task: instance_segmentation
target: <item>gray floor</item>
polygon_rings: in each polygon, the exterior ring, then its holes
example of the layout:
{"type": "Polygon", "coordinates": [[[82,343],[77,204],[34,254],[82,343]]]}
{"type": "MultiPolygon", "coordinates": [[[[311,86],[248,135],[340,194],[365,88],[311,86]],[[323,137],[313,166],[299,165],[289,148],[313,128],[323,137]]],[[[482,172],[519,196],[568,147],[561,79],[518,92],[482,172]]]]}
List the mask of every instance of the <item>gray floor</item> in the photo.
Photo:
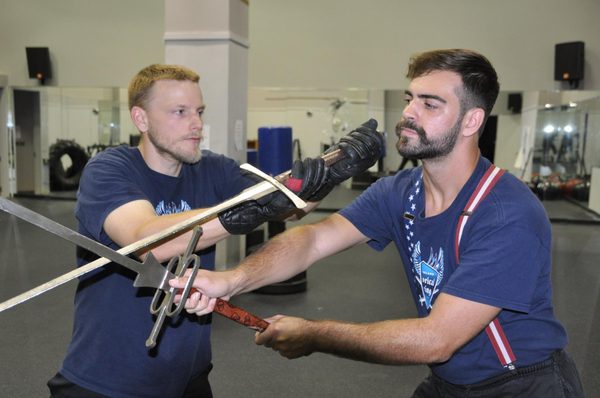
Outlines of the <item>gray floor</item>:
{"type": "MultiPolygon", "coordinates": [[[[271,350],[253,344],[253,332],[215,314],[213,337],[214,368],[211,380],[216,397],[243,397],[247,396],[280,397],[407,397],[418,382],[428,371],[422,366],[397,367],[366,364],[319,354],[295,360],[287,360],[271,350]]],[[[359,322],[413,316],[415,312],[409,297],[405,278],[399,266],[395,249],[390,247],[380,254],[362,246],[342,253],[314,266],[308,273],[308,287],[307,292],[287,295],[247,294],[233,299],[234,303],[265,317],[278,313],[314,318],[335,318],[359,322]]],[[[600,397],[600,340],[595,333],[600,327],[600,227],[588,222],[598,219],[567,201],[547,202],[549,214],[557,221],[553,223],[554,288],[556,311],[570,334],[569,349],[581,372],[588,397],[600,397]]],[[[0,397],[47,397],[45,382],[58,368],[70,336],[74,281],[0,314],[0,397]]],[[[70,270],[74,263],[74,246],[0,212],[0,302],[70,270]]],[[[70,227],[74,227],[73,201],[61,200],[17,199],[20,203],[70,227]]],[[[331,208],[353,196],[355,192],[342,190],[333,194],[322,206],[331,208]]],[[[319,211],[306,218],[305,222],[314,221],[328,214],[319,211]]]]}

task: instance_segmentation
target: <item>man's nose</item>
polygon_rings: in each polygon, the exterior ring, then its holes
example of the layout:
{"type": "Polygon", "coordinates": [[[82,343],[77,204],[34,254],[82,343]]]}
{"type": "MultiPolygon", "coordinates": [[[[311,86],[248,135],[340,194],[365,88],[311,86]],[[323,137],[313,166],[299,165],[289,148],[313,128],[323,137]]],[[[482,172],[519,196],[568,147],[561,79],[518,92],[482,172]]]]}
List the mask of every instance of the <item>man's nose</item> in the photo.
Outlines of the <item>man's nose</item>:
{"type": "Polygon", "coordinates": [[[415,109],[414,101],[408,101],[402,112],[402,118],[404,119],[415,120],[417,116],[416,107],[415,109]]]}
{"type": "Polygon", "coordinates": [[[201,115],[195,114],[191,117],[191,127],[193,131],[201,131],[204,123],[201,115]]]}

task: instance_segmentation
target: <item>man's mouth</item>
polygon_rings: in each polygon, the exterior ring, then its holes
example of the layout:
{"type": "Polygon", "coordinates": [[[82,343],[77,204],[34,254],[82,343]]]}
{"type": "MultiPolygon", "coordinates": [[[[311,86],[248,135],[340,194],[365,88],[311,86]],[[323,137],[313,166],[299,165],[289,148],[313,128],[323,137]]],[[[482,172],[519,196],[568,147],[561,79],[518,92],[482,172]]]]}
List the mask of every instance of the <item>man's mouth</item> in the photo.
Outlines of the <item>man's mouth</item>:
{"type": "Polygon", "coordinates": [[[411,135],[418,136],[418,134],[415,130],[408,128],[403,128],[405,127],[401,128],[397,134],[400,137],[408,135],[411,135]]]}
{"type": "Polygon", "coordinates": [[[425,136],[425,131],[421,127],[417,125],[413,122],[409,120],[401,120],[396,127],[396,133],[399,138],[406,137],[415,136],[421,137],[425,136]]]}

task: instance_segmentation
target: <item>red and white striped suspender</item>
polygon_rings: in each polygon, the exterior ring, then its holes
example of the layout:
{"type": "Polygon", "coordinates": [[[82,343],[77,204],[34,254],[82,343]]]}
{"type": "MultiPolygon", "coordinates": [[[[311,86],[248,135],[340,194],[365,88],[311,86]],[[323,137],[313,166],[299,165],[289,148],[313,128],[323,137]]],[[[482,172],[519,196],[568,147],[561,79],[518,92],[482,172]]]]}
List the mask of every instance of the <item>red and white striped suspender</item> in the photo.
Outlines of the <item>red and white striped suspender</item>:
{"type": "MultiPolygon", "coordinates": [[[[459,218],[456,230],[455,239],[455,256],[458,265],[459,262],[459,246],[463,231],[467,221],[484,198],[486,197],[505,171],[491,164],[471,196],[459,218]]],[[[496,317],[486,328],[486,332],[502,366],[512,370],[515,368],[514,363],[516,359],[502,327],[496,317]]]]}

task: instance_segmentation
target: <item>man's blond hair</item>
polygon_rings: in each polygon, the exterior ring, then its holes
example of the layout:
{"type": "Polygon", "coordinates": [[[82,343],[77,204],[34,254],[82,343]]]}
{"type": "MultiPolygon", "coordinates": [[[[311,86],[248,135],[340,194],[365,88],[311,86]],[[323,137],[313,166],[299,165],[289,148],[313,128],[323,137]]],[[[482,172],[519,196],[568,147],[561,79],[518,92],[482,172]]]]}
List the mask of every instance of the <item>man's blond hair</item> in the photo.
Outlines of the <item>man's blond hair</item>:
{"type": "Polygon", "coordinates": [[[164,80],[190,81],[198,84],[200,78],[198,74],[192,70],[186,67],[178,65],[157,64],[153,64],[142,69],[133,77],[128,87],[128,101],[130,110],[135,106],[145,109],[150,96],[151,90],[156,81],[164,80]]]}

